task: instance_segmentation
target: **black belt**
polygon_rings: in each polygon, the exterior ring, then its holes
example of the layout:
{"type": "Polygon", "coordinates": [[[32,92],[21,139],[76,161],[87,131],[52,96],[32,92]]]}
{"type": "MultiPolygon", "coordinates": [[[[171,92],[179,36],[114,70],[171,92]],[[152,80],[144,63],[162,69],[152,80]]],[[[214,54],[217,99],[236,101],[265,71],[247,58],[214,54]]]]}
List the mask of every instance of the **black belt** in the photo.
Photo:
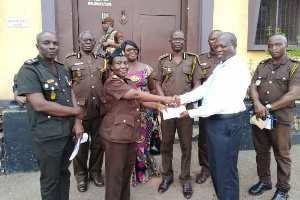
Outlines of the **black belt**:
{"type": "Polygon", "coordinates": [[[213,120],[226,119],[236,118],[240,116],[241,114],[241,112],[237,113],[231,114],[216,114],[209,117],[208,118],[213,120]]]}

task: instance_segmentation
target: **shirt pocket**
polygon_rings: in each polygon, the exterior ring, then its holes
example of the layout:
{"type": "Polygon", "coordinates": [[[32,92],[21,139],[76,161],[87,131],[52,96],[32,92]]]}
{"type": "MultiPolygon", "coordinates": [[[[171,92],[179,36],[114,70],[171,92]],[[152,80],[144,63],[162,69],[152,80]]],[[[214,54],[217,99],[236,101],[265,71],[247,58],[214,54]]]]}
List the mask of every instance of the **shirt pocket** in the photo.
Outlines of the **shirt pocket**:
{"type": "Polygon", "coordinates": [[[54,101],[60,98],[61,94],[60,96],[61,91],[59,87],[59,83],[57,82],[50,82],[52,83],[47,82],[43,82],[42,84],[44,92],[44,96],[46,100],[50,101],[54,101]]]}
{"type": "Polygon", "coordinates": [[[164,81],[168,81],[169,80],[172,73],[172,69],[168,66],[164,66],[162,69],[162,73],[164,77],[164,81]]]}
{"type": "Polygon", "coordinates": [[[192,80],[192,74],[193,76],[192,71],[192,67],[190,66],[184,66],[182,69],[185,76],[184,79],[186,83],[187,81],[189,84],[192,80]]]}
{"type": "Polygon", "coordinates": [[[42,138],[55,137],[63,135],[62,124],[62,118],[60,117],[54,117],[49,115],[49,116],[43,113],[39,113],[38,115],[37,113],[36,131],[37,135],[35,135],[39,138],[42,138]]]}
{"type": "Polygon", "coordinates": [[[261,87],[268,86],[268,82],[267,77],[268,74],[266,73],[262,73],[258,75],[255,81],[255,84],[257,87],[261,87]]]}
{"type": "Polygon", "coordinates": [[[112,132],[111,133],[111,139],[113,140],[125,142],[132,142],[133,138],[134,122],[134,117],[132,116],[120,114],[116,114],[114,119],[112,132]]]}
{"type": "Polygon", "coordinates": [[[276,78],[277,84],[278,84],[281,91],[287,92],[288,90],[289,74],[281,72],[276,74],[276,78]]]}
{"type": "Polygon", "coordinates": [[[76,80],[80,80],[83,79],[86,74],[85,69],[86,68],[82,65],[73,65],[71,68],[72,74],[72,78],[76,80]]]}

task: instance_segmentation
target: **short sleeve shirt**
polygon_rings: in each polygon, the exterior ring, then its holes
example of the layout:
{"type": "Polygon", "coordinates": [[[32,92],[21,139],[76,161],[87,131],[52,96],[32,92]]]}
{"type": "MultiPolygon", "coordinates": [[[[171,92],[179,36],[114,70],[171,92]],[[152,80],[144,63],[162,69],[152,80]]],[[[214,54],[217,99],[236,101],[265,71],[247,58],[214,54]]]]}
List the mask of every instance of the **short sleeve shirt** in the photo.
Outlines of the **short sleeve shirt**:
{"type": "Polygon", "coordinates": [[[190,54],[185,52],[182,59],[180,63],[176,63],[174,59],[172,58],[172,54],[166,56],[159,61],[158,67],[154,74],[154,79],[162,82],[162,89],[165,96],[181,95],[190,91],[193,89],[193,81],[200,80],[205,77],[204,76],[201,69],[198,59],[196,55],[190,54]],[[195,68],[193,73],[192,71],[192,67],[195,62],[195,68]],[[191,79],[188,77],[192,77],[191,79]]]}
{"type": "MultiPolygon", "coordinates": [[[[47,64],[45,60],[39,56],[31,60],[26,61],[19,71],[18,76],[17,82],[18,86],[18,95],[25,96],[26,94],[37,93],[42,93],[45,99],[45,100],[57,103],[66,106],[73,107],[71,96],[71,87],[69,84],[68,76],[63,64],[56,62],[55,63],[58,74],[56,77],[47,64]]],[[[68,136],[70,136],[74,121],[74,117],[57,117],[49,115],[43,112],[35,111],[33,107],[27,99],[26,105],[29,122],[34,141],[43,141],[56,139],[68,136]]]]}
{"type": "Polygon", "coordinates": [[[85,115],[84,119],[89,119],[97,117],[101,115],[105,114],[105,109],[104,105],[101,101],[105,101],[103,94],[103,74],[105,73],[104,66],[104,61],[102,57],[96,57],[92,56],[91,62],[81,57],[80,53],[72,54],[66,58],[64,65],[69,72],[72,83],[73,90],[75,94],[76,98],[79,103],[83,107],[85,111],[85,115]]]}
{"type": "MultiPolygon", "coordinates": [[[[290,77],[290,73],[292,68],[299,63],[287,57],[285,57],[280,63],[274,64],[272,62],[272,58],[261,62],[258,66],[252,78],[251,84],[256,84],[259,95],[259,100],[263,105],[270,104],[278,100],[289,91],[289,87],[300,84],[300,69],[296,70],[292,77],[290,77]]],[[[291,104],[283,108],[274,111],[274,113],[277,118],[279,123],[286,124],[290,124],[294,121],[295,103],[291,103],[291,104]]]]}
{"type": "Polygon", "coordinates": [[[135,88],[134,83],[130,81],[130,79],[125,78],[125,80],[120,79],[115,74],[105,82],[104,89],[104,94],[106,101],[106,105],[107,113],[105,116],[101,125],[100,132],[101,136],[108,140],[112,142],[121,143],[132,143],[138,141],[140,138],[140,126],[141,128],[140,119],[140,105],[139,101],[135,100],[129,100],[122,98],[128,91],[135,88]]]}

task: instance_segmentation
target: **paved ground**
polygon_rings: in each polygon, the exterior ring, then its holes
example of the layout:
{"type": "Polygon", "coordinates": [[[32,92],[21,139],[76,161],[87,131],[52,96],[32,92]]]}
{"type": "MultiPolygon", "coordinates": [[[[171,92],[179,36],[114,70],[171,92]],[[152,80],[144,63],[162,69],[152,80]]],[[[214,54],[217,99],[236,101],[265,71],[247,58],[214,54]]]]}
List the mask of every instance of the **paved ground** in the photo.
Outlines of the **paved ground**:
{"type": "MultiPolygon", "coordinates": [[[[0,200],[31,200],[40,199],[39,188],[39,172],[33,173],[22,173],[0,176],[0,200]]],[[[174,164],[175,178],[174,182],[166,193],[162,194],[157,194],[157,188],[161,180],[160,178],[153,178],[147,183],[138,185],[137,188],[132,188],[131,193],[131,200],[184,200],[180,183],[178,179],[180,168],[180,148],[179,144],[174,144],[174,155],[176,155],[174,159],[174,164]]],[[[258,181],[256,174],[255,154],[254,151],[241,151],[239,155],[240,192],[240,199],[242,200],[271,199],[275,191],[275,189],[265,192],[262,196],[254,197],[250,196],[247,191],[249,187],[258,181]]],[[[292,158],[293,162],[292,169],[290,200],[296,200],[300,199],[300,170],[299,172],[300,160],[299,153],[300,149],[300,145],[292,146],[292,158]]],[[[105,188],[98,188],[92,184],[89,185],[89,189],[86,193],[81,193],[77,191],[74,177],[72,176],[71,181],[70,200],[95,200],[104,199],[105,188]]],[[[204,185],[193,184],[194,194],[191,200],[212,200],[216,199],[212,185],[210,178],[204,185]]],[[[200,169],[197,162],[197,142],[193,142],[193,150],[191,171],[194,183],[196,174],[200,169]]],[[[276,172],[275,170],[276,164],[273,158],[272,163],[272,171],[273,183],[276,184],[276,172]]],[[[156,158],[160,161],[160,157],[156,158]]]]}

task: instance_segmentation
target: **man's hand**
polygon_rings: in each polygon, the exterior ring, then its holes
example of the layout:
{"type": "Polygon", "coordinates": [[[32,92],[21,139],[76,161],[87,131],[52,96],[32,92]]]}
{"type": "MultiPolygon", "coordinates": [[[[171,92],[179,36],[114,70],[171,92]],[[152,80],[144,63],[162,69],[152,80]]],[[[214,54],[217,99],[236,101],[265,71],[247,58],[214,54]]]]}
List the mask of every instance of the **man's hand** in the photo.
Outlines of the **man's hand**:
{"type": "Polygon", "coordinates": [[[181,113],[179,118],[181,119],[185,118],[189,118],[190,117],[188,111],[184,110],[186,111],[184,111],[181,113]]]}
{"type": "Polygon", "coordinates": [[[24,106],[25,108],[26,104],[26,97],[22,96],[17,96],[15,99],[20,106],[24,106]]]}
{"type": "Polygon", "coordinates": [[[79,106],[74,108],[75,110],[75,114],[76,112],[75,117],[76,117],[80,119],[83,119],[84,117],[84,110],[80,107],[79,106]]]}
{"type": "Polygon", "coordinates": [[[161,112],[164,110],[167,110],[167,106],[159,103],[157,105],[157,110],[161,112]]]}
{"type": "Polygon", "coordinates": [[[81,138],[82,138],[83,132],[84,134],[84,129],[82,125],[82,124],[79,119],[75,119],[75,123],[72,130],[72,134],[75,135],[76,135],[77,140],[76,141],[81,138]]]}
{"type": "Polygon", "coordinates": [[[269,113],[268,109],[259,102],[254,102],[254,106],[255,114],[257,118],[260,118],[264,120],[266,116],[265,117],[266,113],[269,113]]]}

